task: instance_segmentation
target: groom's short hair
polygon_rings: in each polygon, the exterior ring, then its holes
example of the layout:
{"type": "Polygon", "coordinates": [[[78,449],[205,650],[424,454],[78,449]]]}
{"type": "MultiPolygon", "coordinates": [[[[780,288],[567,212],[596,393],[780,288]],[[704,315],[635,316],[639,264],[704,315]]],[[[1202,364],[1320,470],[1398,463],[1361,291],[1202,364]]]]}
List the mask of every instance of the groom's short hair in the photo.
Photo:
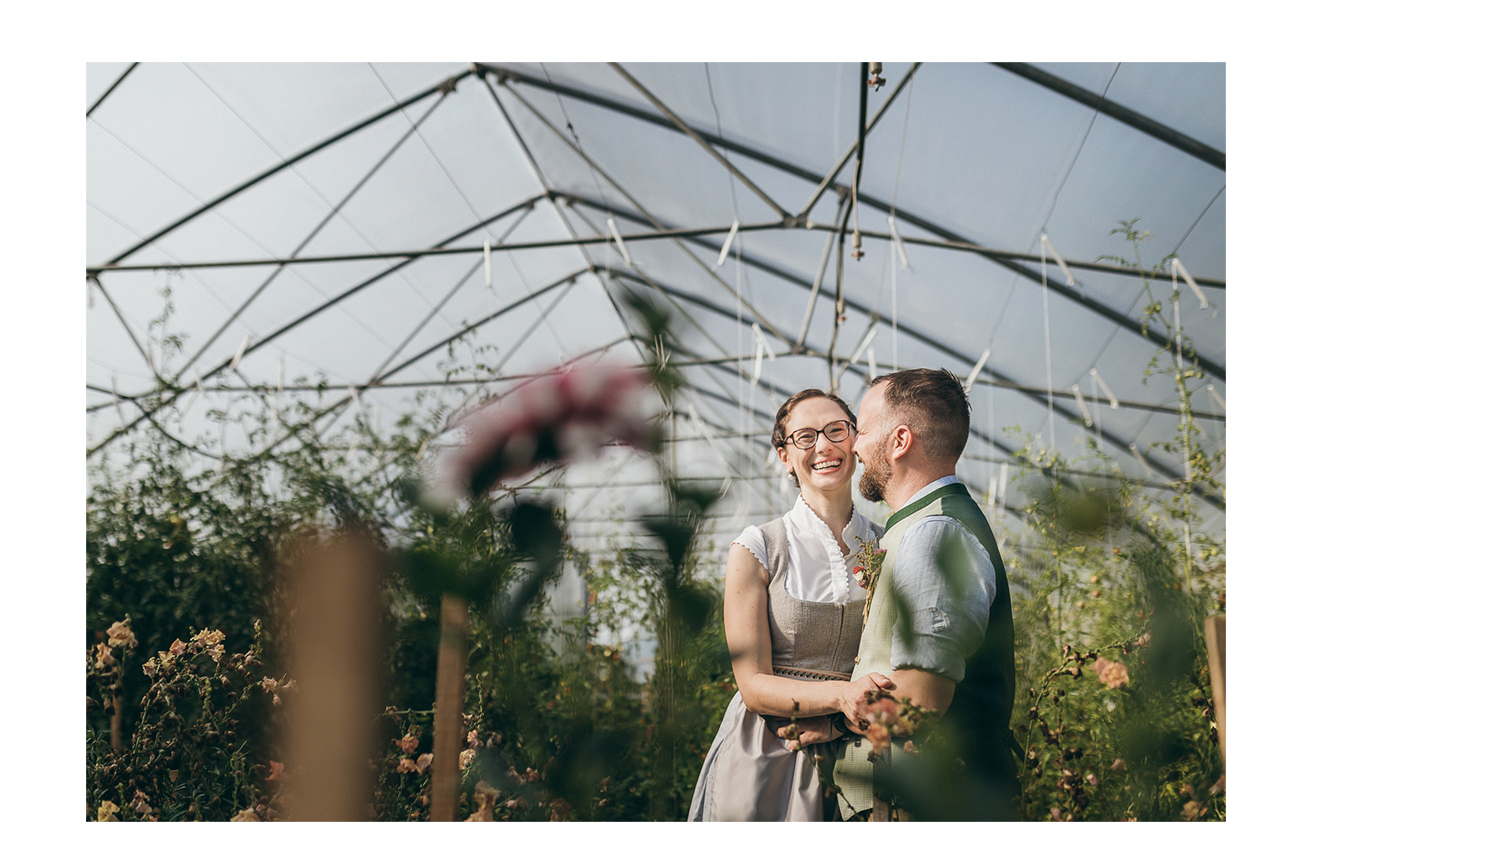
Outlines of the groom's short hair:
{"type": "Polygon", "coordinates": [[[894,415],[911,427],[927,446],[928,453],[938,459],[957,462],[966,446],[970,423],[970,405],[961,381],[948,370],[916,368],[883,375],[873,380],[872,389],[884,385],[886,405],[894,415]]]}

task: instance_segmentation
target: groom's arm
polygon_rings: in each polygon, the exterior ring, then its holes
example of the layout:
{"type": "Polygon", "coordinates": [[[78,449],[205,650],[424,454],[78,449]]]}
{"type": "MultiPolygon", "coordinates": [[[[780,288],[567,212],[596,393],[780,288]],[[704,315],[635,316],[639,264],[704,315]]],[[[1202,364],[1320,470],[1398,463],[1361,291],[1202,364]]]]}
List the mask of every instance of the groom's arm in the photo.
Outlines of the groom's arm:
{"type": "Polygon", "coordinates": [[[893,575],[894,591],[900,601],[892,643],[892,679],[898,685],[893,693],[933,712],[944,713],[952,701],[956,685],[965,677],[965,661],[982,644],[995,591],[995,572],[983,547],[960,523],[949,518],[937,516],[922,520],[904,536],[893,575]]]}

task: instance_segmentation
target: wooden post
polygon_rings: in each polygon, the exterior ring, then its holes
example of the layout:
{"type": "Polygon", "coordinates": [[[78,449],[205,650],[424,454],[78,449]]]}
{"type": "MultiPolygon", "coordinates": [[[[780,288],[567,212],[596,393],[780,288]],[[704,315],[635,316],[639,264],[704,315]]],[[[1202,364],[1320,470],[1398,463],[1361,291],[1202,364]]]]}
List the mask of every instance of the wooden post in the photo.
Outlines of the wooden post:
{"type": "Polygon", "coordinates": [[[454,594],[443,594],[440,615],[440,636],[433,730],[433,761],[431,765],[430,822],[453,821],[456,815],[462,730],[462,715],[467,647],[468,601],[454,594]]]}
{"type": "Polygon", "coordinates": [[[289,818],[304,821],[350,821],[370,819],[374,780],[369,768],[376,740],[376,721],[381,709],[380,667],[384,646],[381,635],[381,553],[365,538],[350,534],[306,538],[296,545],[297,555],[287,569],[290,640],[288,674],[297,681],[297,690],[286,697],[288,726],[285,737],[289,818]]]}
{"type": "Polygon", "coordinates": [[[1205,635],[1208,648],[1209,666],[1220,749],[1227,765],[1227,753],[1225,749],[1225,730],[1226,702],[1225,691],[1226,629],[1226,616],[1209,617],[1205,622],[1205,635]]]}
{"type": "Polygon", "coordinates": [[[121,716],[122,702],[121,697],[117,694],[112,694],[111,699],[112,713],[111,718],[111,746],[113,751],[117,753],[123,751],[122,736],[122,720],[121,716]]]}

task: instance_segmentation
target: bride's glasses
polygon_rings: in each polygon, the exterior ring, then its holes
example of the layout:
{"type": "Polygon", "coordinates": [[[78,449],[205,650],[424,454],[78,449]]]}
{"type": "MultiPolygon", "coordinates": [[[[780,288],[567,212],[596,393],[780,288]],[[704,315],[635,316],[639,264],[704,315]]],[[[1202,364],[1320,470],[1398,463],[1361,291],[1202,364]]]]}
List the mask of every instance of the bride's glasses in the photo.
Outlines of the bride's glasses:
{"type": "Polygon", "coordinates": [[[855,428],[852,422],[845,420],[840,420],[829,424],[820,430],[809,428],[800,429],[790,435],[787,442],[800,449],[811,449],[816,443],[817,437],[820,433],[831,442],[836,443],[844,441],[855,428]]]}

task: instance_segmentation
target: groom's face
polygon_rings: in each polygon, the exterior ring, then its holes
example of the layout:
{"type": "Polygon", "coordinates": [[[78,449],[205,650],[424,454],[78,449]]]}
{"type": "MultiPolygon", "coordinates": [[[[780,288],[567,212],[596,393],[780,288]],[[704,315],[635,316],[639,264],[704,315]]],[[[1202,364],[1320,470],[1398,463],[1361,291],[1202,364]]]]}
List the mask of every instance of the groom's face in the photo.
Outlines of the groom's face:
{"type": "Polygon", "coordinates": [[[859,483],[860,495],[871,502],[882,502],[885,498],[885,487],[893,475],[890,461],[886,451],[890,435],[885,408],[885,390],[882,384],[874,387],[863,396],[859,411],[859,427],[854,446],[855,454],[863,465],[863,471],[859,483]]]}

